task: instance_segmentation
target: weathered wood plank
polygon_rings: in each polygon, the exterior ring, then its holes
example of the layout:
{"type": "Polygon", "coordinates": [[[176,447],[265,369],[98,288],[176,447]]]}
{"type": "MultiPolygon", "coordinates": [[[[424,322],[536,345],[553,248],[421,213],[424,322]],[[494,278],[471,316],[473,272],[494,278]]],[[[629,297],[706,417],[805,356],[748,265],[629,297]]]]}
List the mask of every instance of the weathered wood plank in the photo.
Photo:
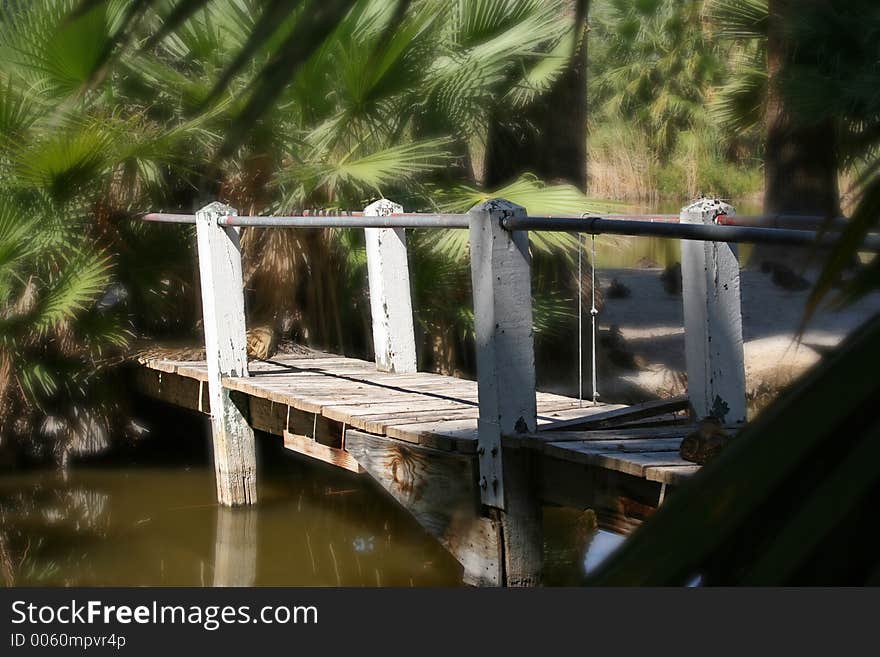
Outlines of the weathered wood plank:
{"type": "Polygon", "coordinates": [[[293,433],[306,436],[323,445],[337,448],[341,447],[343,430],[342,424],[312,413],[305,412],[286,405],[255,397],[250,397],[250,416],[253,429],[280,436],[287,430],[293,433]]]}
{"type": "Polygon", "coordinates": [[[676,465],[672,466],[651,466],[645,468],[644,475],[646,480],[674,485],[678,485],[700,470],[702,466],[694,465],[676,465]]]}
{"type": "Polygon", "coordinates": [[[576,420],[590,418],[596,415],[605,413],[612,410],[627,408],[627,405],[615,404],[599,404],[595,406],[586,405],[580,406],[576,403],[559,408],[545,407],[543,409],[539,403],[538,423],[542,428],[538,430],[545,430],[544,427],[555,422],[574,419],[576,420]]]}
{"type": "Polygon", "coordinates": [[[140,368],[135,371],[135,386],[141,393],[153,398],[187,409],[204,413],[210,413],[210,402],[206,382],[196,381],[190,378],[171,373],[140,368]]]}
{"type": "Polygon", "coordinates": [[[623,422],[686,409],[688,408],[688,399],[685,395],[670,399],[653,401],[627,406],[623,406],[598,412],[587,412],[591,409],[585,408],[583,416],[579,416],[572,412],[568,413],[575,416],[543,424],[538,430],[547,432],[565,429],[598,427],[611,425],[616,422],[623,422]]]}
{"type": "Polygon", "coordinates": [[[505,444],[509,444],[514,447],[526,447],[536,449],[541,449],[543,445],[550,443],[579,442],[614,440],[624,441],[642,439],[682,438],[692,431],[696,429],[696,425],[675,425],[666,427],[648,427],[601,429],[569,431],[529,434],[508,437],[504,439],[505,444]]]}
{"type": "Polygon", "coordinates": [[[307,436],[297,434],[284,430],[283,435],[285,448],[358,474],[363,474],[364,470],[352,456],[344,450],[326,446],[319,443],[307,436]]]}
{"type": "Polygon", "coordinates": [[[588,443],[551,443],[545,446],[545,453],[550,456],[574,462],[578,462],[602,467],[606,469],[619,471],[639,477],[644,477],[646,467],[659,466],[693,465],[680,457],[678,451],[636,452],[593,450],[588,447],[588,443]]]}
{"type": "MultiPolygon", "coordinates": [[[[545,449],[549,445],[559,446],[565,444],[566,448],[575,449],[583,453],[602,452],[617,452],[629,454],[642,454],[658,452],[672,452],[678,450],[682,441],[681,437],[655,438],[620,440],[615,439],[590,441],[582,443],[544,443],[545,449]]],[[[559,453],[556,448],[554,452],[559,453]]]]}
{"type": "Polygon", "coordinates": [[[464,453],[475,454],[477,445],[477,419],[473,418],[431,421],[411,424],[392,425],[387,428],[387,433],[389,437],[408,441],[439,449],[454,449],[464,453]]]}

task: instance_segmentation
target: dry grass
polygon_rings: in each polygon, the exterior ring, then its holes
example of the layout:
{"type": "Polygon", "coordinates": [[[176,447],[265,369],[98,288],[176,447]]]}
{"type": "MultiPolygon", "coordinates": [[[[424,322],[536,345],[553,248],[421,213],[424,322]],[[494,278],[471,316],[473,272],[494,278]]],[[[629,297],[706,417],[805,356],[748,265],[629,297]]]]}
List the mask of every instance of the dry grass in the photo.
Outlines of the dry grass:
{"type": "Polygon", "coordinates": [[[588,144],[588,195],[592,197],[619,200],[656,202],[658,195],[657,186],[654,173],[656,163],[648,144],[641,134],[624,126],[604,126],[591,131],[588,144]]]}

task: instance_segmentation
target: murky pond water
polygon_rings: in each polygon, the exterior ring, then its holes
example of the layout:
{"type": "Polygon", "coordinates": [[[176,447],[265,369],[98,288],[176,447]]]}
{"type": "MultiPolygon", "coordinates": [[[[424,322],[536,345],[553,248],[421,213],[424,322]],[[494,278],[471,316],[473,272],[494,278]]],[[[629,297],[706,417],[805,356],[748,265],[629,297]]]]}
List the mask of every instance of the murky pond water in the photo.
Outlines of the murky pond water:
{"type": "MultiPolygon", "coordinates": [[[[36,470],[0,474],[0,557],[5,563],[0,583],[11,573],[16,585],[195,585],[460,586],[462,570],[454,559],[367,476],[356,477],[287,453],[273,437],[260,437],[260,504],[252,510],[227,510],[215,505],[213,477],[204,449],[203,424],[196,422],[184,431],[153,439],[123,455],[96,463],[74,465],[66,479],[54,471],[36,470]]],[[[549,584],[577,584],[583,579],[585,550],[590,538],[584,527],[583,515],[560,510],[547,510],[547,576],[549,584]]]]}

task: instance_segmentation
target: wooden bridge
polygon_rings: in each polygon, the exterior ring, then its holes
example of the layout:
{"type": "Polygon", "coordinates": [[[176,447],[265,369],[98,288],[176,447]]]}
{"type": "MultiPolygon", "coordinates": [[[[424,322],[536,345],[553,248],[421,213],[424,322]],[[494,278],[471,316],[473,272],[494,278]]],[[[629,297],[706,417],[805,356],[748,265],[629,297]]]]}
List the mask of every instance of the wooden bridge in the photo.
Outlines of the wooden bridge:
{"type": "MultiPolygon", "coordinates": [[[[318,352],[281,355],[266,361],[247,362],[240,250],[236,225],[253,225],[237,219],[234,209],[215,203],[196,214],[206,349],[206,361],[142,359],[136,375],[139,389],[149,396],[211,416],[218,500],[228,506],[257,502],[254,430],[279,435],[290,450],[376,480],[461,562],[466,582],[482,585],[529,585],[541,583],[543,539],[541,524],[543,504],[594,509],[601,527],[625,534],[637,526],[698,467],[679,458],[679,444],[693,426],[688,418],[715,414],[734,427],[746,420],[738,264],[727,243],[695,241],[683,246],[684,296],[690,396],[631,406],[596,403],[535,391],[530,270],[527,232],[504,228],[505,219],[526,218],[524,209],[503,201],[488,201],[456,219],[444,214],[443,222],[470,228],[478,378],[477,382],[417,371],[404,226],[413,221],[395,204],[382,200],[366,208],[360,222],[365,228],[376,363],[318,352]]],[[[719,203],[702,201],[682,211],[682,222],[713,224],[719,203]]]]}

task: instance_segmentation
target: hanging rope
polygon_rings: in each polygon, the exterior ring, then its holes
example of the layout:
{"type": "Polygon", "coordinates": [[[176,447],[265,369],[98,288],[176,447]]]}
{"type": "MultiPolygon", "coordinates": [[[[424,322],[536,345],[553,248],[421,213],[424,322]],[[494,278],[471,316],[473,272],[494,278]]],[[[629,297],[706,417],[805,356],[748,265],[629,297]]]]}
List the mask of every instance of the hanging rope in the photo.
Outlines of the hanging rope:
{"type": "MultiPolygon", "coordinates": [[[[597,404],[599,395],[597,387],[597,322],[598,310],[596,306],[596,235],[592,233],[591,252],[591,330],[592,334],[591,347],[592,400],[593,406],[597,404]]],[[[578,396],[579,406],[583,406],[583,374],[582,305],[583,296],[582,292],[583,278],[582,264],[583,244],[583,234],[579,232],[578,237],[578,396]]]]}
{"type": "Polygon", "coordinates": [[[598,310],[596,306],[596,285],[597,285],[595,264],[596,262],[596,235],[592,234],[592,241],[591,272],[591,282],[592,302],[591,309],[592,331],[592,396],[593,404],[596,405],[599,395],[597,387],[597,351],[596,347],[597,327],[597,320],[598,310]]]}
{"type": "Polygon", "coordinates": [[[582,340],[582,266],[583,238],[582,233],[578,232],[578,237],[578,395],[579,407],[583,406],[583,380],[582,371],[583,367],[582,340]]]}
{"type": "Polygon", "coordinates": [[[583,329],[584,315],[584,279],[583,270],[584,238],[583,233],[578,233],[578,406],[584,406],[584,333],[583,329]]]}

